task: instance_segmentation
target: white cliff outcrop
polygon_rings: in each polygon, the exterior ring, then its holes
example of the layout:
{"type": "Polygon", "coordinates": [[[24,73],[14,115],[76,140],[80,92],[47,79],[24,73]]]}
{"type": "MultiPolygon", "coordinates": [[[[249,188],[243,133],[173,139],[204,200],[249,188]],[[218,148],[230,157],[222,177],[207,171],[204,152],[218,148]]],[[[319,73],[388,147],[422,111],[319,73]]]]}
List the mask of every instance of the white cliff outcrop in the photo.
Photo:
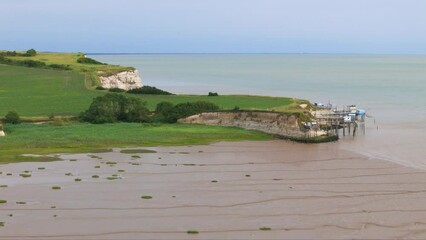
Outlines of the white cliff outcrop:
{"type": "Polygon", "coordinates": [[[122,72],[109,76],[99,76],[99,79],[101,83],[102,87],[109,89],[112,88],[118,88],[126,90],[143,87],[142,86],[142,81],[137,70],[132,70],[134,71],[126,71],[122,72]]]}
{"type": "Polygon", "coordinates": [[[2,130],[0,130],[0,137],[4,137],[5,135],[4,131],[2,130]]]}

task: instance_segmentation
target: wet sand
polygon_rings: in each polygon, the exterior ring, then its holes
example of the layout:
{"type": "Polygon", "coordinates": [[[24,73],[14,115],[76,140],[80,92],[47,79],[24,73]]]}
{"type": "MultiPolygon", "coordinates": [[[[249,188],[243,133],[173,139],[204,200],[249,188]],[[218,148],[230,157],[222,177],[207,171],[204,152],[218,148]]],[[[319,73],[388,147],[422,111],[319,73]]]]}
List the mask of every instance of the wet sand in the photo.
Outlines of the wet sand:
{"type": "Polygon", "coordinates": [[[281,141],[257,142],[220,143],[203,146],[143,148],[158,151],[154,153],[121,154],[119,148],[110,153],[63,155],[64,161],[45,163],[25,163],[0,165],[0,185],[9,185],[0,189],[0,199],[8,200],[6,204],[0,204],[0,222],[5,222],[5,226],[0,228],[0,239],[282,239],[286,239],[426,238],[426,171],[407,167],[384,161],[370,158],[339,149],[338,143],[307,145],[281,141]],[[18,175],[28,170],[32,177],[24,178],[18,175]],[[189,230],[198,231],[198,234],[187,234],[189,230]],[[61,190],[53,190],[52,186],[60,186],[61,190]],[[143,200],[142,196],[152,196],[143,200]],[[100,178],[91,178],[96,174],[100,178]]]}

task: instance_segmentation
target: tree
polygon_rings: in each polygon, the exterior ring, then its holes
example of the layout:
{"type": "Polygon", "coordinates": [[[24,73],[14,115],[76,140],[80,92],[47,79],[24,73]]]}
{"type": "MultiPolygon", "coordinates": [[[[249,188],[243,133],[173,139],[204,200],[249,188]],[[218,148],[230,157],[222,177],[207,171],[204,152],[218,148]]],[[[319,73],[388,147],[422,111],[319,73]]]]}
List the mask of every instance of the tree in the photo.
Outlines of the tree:
{"type": "Polygon", "coordinates": [[[81,120],[97,124],[107,123],[111,123],[119,121],[128,122],[149,122],[149,111],[146,107],[144,102],[139,98],[127,97],[123,95],[119,94],[113,94],[109,93],[109,94],[95,98],[91,104],[88,110],[81,115],[81,120]]]}
{"type": "Polygon", "coordinates": [[[29,49],[29,51],[28,49],[24,55],[27,56],[36,56],[37,53],[35,49],[29,49]]]}
{"type": "Polygon", "coordinates": [[[168,102],[161,102],[157,104],[155,112],[156,114],[157,120],[161,122],[172,123],[176,122],[177,120],[177,115],[174,109],[174,105],[172,103],[168,102]]]}
{"type": "Polygon", "coordinates": [[[15,111],[9,111],[5,116],[5,122],[8,123],[13,124],[17,124],[21,123],[20,117],[19,116],[17,112],[15,111]]]}
{"type": "Polygon", "coordinates": [[[177,104],[174,108],[174,112],[175,111],[177,115],[177,119],[186,117],[204,112],[209,112],[216,111],[220,108],[218,106],[210,102],[200,101],[196,101],[198,102],[190,102],[177,104]]]}
{"type": "Polygon", "coordinates": [[[195,102],[180,103],[174,106],[171,102],[161,102],[157,104],[155,112],[156,113],[155,117],[156,121],[170,123],[176,123],[178,119],[186,117],[204,112],[210,112],[219,110],[218,106],[212,103],[203,101],[199,101],[195,102]]]}

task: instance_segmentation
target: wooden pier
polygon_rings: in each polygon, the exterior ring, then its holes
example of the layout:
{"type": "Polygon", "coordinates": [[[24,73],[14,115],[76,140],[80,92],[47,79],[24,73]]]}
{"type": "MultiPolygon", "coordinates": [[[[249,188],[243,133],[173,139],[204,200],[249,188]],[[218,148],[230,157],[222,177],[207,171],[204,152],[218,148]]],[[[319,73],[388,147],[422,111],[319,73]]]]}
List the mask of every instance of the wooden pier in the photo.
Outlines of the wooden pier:
{"type": "Polygon", "coordinates": [[[315,132],[321,132],[317,134],[319,134],[325,131],[327,135],[335,135],[340,137],[340,133],[343,136],[355,136],[361,130],[361,134],[365,134],[365,111],[361,109],[358,109],[353,105],[350,106],[346,107],[341,110],[329,108],[323,109],[315,112],[315,120],[309,124],[309,128],[315,132]]]}

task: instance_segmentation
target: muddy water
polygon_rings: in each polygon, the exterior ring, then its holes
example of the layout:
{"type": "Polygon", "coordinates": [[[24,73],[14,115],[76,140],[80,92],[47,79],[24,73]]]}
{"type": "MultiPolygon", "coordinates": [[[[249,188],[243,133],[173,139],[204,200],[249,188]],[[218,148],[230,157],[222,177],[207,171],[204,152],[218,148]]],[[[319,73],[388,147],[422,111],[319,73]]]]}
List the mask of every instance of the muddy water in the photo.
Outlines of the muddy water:
{"type": "Polygon", "coordinates": [[[0,165],[0,185],[9,185],[0,189],[0,199],[8,200],[7,204],[0,204],[0,222],[5,222],[5,226],[0,228],[0,239],[269,239],[392,238],[426,238],[426,172],[385,161],[370,158],[341,150],[337,144],[306,145],[280,141],[261,142],[218,143],[206,146],[144,148],[157,151],[156,153],[122,154],[118,148],[110,153],[62,155],[63,161],[44,163],[25,163],[0,165]],[[32,176],[24,179],[18,175],[27,170],[32,176]],[[189,230],[198,231],[198,234],[187,234],[189,230]],[[53,190],[51,186],[60,186],[61,190],[53,190]],[[96,174],[100,178],[91,178],[96,174]],[[76,182],[76,177],[83,181],[76,182]],[[151,199],[142,198],[149,195],[151,199]]]}

